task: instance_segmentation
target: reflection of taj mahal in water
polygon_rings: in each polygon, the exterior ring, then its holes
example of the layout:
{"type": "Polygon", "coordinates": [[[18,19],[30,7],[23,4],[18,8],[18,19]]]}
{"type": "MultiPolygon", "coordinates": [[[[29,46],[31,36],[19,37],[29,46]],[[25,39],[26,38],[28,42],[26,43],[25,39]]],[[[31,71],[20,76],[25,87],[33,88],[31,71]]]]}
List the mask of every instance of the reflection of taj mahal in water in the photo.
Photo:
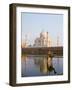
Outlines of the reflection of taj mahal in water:
{"type": "Polygon", "coordinates": [[[63,71],[60,71],[60,72],[56,69],[60,67],[59,61],[57,60],[56,64],[57,62],[59,64],[57,66],[59,67],[56,68],[54,64],[55,64],[54,62],[53,64],[53,58],[45,55],[43,56],[23,56],[22,59],[22,75],[21,73],[22,77],[27,76],[39,76],[52,75],[63,75],[63,71]],[[32,59],[32,63],[31,61],[32,59]]]}
{"type": "Polygon", "coordinates": [[[35,61],[34,59],[36,65],[38,65],[40,69],[40,73],[41,72],[44,74],[48,74],[50,72],[54,72],[52,73],[56,74],[56,71],[54,67],[53,68],[52,58],[47,56],[42,56],[44,57],[39,58],[41,57],[35,57],[35,61]]]}

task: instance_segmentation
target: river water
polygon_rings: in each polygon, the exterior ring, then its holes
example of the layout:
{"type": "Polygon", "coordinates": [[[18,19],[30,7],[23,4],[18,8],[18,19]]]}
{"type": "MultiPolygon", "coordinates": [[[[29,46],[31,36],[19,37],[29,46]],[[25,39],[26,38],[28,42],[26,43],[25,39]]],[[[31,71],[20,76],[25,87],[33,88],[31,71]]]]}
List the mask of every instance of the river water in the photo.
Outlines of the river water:
{"type": "Polygon", "coordinates": [[[59,75],[63,75],[63,57],[54,57],[52,58],[45,55],[25,55],[27,56],[23,55],[21,59],[21,76],[24,77],[38,76],[46,76],[59,75]]]}

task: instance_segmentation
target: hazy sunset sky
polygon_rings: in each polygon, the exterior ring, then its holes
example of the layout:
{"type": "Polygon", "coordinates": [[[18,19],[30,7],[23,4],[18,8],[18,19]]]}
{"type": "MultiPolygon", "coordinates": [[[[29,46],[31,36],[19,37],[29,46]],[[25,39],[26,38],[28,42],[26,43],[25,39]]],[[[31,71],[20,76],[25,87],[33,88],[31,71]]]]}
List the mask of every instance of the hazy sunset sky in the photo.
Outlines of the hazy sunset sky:
{"type": "Polygon", "coordinates": [[[44,14],[40,13],[28,13],[22,12],[21,15],[21,27],[22,25],[21,29],[22,33],[21,38],[22,36],[22,43],[24,40],[26,35],[27,39],[27,41],[29,44],[33,44],[35,39],[38,37],[39,37],[39,35],[42,31],[47,32],[49,32],[49,36],[51,37],[53,44],[54,45],[56,45],[57,40],[57,36],[61,37],[59,38],[60,40],[61,46],[63,43],[63,15],[61,14],[48,14],[42,13],[44,14]]]}

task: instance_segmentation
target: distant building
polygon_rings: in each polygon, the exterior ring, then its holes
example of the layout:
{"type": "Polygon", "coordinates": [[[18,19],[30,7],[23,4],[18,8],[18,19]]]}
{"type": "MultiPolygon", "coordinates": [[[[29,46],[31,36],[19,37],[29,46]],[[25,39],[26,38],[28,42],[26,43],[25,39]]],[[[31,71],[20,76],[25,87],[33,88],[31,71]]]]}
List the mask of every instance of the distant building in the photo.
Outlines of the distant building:
{"type": "Polygon", "coordinates": [[[51,45],[51,39],[49,37],[49,33],[47,32],[41,32],[39,37],[36,38],[34,42],[34,46],[37,47],[50,47],[51,45]]]}
{"type": "Polygon", "coordinates": [[[22,46],[22,48],[28,47],[28,43],[25,41],[23,41],[22,46]]]}
{"type": "Polygon", "coordinates": [[[27,38],[27,35],[25,35],[25,37],[22,41],[22,46],[21,44],[22,48],[28,47],[29,46],[27,38]]]}

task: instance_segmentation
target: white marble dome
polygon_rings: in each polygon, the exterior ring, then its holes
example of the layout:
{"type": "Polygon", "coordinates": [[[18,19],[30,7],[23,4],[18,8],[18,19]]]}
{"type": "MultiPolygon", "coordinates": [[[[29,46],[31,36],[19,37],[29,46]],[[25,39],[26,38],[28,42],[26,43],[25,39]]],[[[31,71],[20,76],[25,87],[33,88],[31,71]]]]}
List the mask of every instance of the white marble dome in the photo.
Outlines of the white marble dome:
{"type": "Polygon", "coordinates": [[[48,36],[48,32],[41,32],[40,34],[40,38],[41,37],[47,38],[48,36]]]}

